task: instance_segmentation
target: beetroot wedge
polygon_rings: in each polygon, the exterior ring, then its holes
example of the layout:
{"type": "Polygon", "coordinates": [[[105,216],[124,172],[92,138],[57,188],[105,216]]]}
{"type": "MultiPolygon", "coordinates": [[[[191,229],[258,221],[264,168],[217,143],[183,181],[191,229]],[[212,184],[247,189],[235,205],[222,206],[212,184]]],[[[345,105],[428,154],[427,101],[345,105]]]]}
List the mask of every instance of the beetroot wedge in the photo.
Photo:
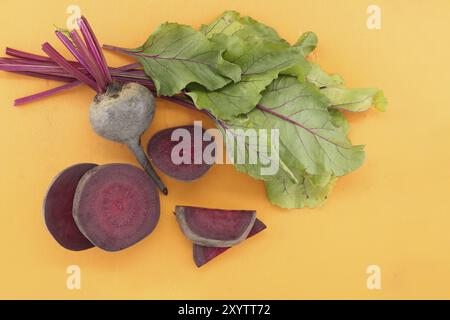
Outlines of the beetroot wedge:
{"type": "MultiPolygon", "coordinates": [[[[222,248],[216,247],[209,247],[193,244],[193,258],[195,263],[198,268],[202,266],[219,255],[231,248],[229,247],[222,248]]],[[[263,222],[256,218],[256,220],[253,227],[247,238],[247,239],[253,236],[267,228],[263,222]]]]}
{"type": "Polygon", "coordinates": [[[85,163],[72,166],[64,170],[56,176],[49,189],[46,195],[43,206],[44,217],[47,228],[56,241],[63,247],[70,250],[77,251],[85,250],[94,247],[94,246],[80,231],[76,224],[72,215],[73,202],[77,186],[83,175],[91,169],[97,166],[96,164],[85,163]]]}
{"type": "MultiPolygon", "coordinates": [[[[204,175],[210,168],[211,164],[206,163],[203,158],[203,152],[207,146],[214,143],[211,136],[207,135],[203,129],[197,128],[193,125],[170,128],[157,132],[150,140],[147,147],[148,154],[154,165],[164,173],[178,180],[185,181],[192,181],[197,179],[204,175]],[[187,143],[185,148],[180,148],[180,142],[187,143]],[[186,142],[180,135],[185,135],[189,138],[186,142]],[[206,135],[210,141],[206,141],[202,137],[206,135]],[[199,142],[196,148],[195,138],[199,142]],[[172,141],[173,137],[177,141],[172,141]]],[[[212,157],[215,157],[215,151],[212,151],[212,157]]]]}
{"type": "Polygon", "coordinates": [[[131,246],[149,235],[157,225],[160,214],[160,204],[159,195],[153,183],[145,172],[131,165],[125,164],[111,164],[96,167],[83,176],[77,188],[74,201],[73,216],[81,232],[96,246],[107,251],[117,251],[131,246]]]}
{"type": "Polygon", "coordinates": [[[239,243],[247,238],[256,220],[256,212],[244,210],[230,210],[210,209],[194,207],[180,206],[176,206],[175,211],[176,217],[180,227],[185,236],[195,244],[210,247],[230,247],[239,243]]]}

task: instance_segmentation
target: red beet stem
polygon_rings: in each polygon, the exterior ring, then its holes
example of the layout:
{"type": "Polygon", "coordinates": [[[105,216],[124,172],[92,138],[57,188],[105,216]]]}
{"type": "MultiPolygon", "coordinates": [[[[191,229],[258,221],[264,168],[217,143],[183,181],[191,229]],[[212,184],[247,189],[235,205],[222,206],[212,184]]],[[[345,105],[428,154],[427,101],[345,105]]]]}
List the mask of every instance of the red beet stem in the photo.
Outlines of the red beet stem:
{"type": "MultiPolygon", "coordinates": [[[[83,36],[84,42],[76,30],[69,31],[71,42],[62,32],[58,31],[55,33],[66,47],[74,56],[92,77],[95,80],[96,86],[95,90],[99,93],[103,93],[106,91],[107,87],[112,81],[112,79],[107,66],[106,61],[96,37],[84,16],[82,19],[78,19],[77,22],[83,36]]],[[[77,77],[80,81],[84,81],[77,77]]]]}
{"type": "Polygon", "coordinates": [[[101,47],[98,40],[95,35],[89,23],[86,18],[83,16],[77,20],[79,26],[85,40],[92,53],[94,54],[96,61],[98,65],[101,69],[107,83],[111,83],[112,79],[108,69],[107,63],[101,47]]]}
{"type": "Polygon", "coordinates": [[[132,51],[131,52],[127,49],[111,45],[103,45],[103,49],[111,51],[116,52],[127,54],[131,53],[132,51]]]}
{"type": "Polygon", "coordinates": [[[32,60],[44,62],[53,62],[50,58],[43,56],[30,53],[7,47],[5,51],[6,54],[12,56],[30,60],[32,60]]]}
{"type": "Polygon", "coordinates": [[[55,33],[56,35],[65,46],[71,53],[80,63],[84,68],[88,69],[88,65],[87,64],[82,57],[75,46],[72,42],[65,34],[60,31],[56,30],[55,33]]]}
{"type": "Polygon", "coordinates": [[[17,57],[12,58],[8,57],[1,57],[0,60],[1,63],[6,64],[15,64],[34,65],[46,65],[44,62],[40,61],[36,61],[28,59],[16,58],[17,57]]]}
{"type": "MultiPolygon", "coordinates": [[[[82,82],[88,85],[98,93],[104,93],[112,80],[106,61],[98,41],[89,24],[85,17],[76,20],[83,36],[83,40],[75,29],[69,33],[71,40],[60,31],[56,31],[56,35],[77,60],[84,70],[80,70],[56,51],[48,42],[41,47],[50,59],[32,54],[28,54],[14,49],[7,49],[7,54],[25,59],[36,61],[55,63],[77,79],[82,82]]],[[[29,70],[8,70],[4,67],[3,69],[9,71],[31,71],[29,70]]],[[[15,68],[19,67],[16,64],[15,68]]]]}
{"type": "MultiPolygon", "coordinates": [[[[34,77],[60,81],[69,83],[59,86],[55,88],[24,97],[15,100],[15,106],[19,106],[41,99],[45,98],[75,87],[81,84],[83,84],[72,75],[68,75],[54,76],[49,74],[41,73],[29,72],[15,71],[15,68],[11,67],[12,72],[23,74],[34,77]]],[[[133,70],[140,65],[135,63],[134,64],[130,64],[117,68],[110,68],[114,81],[123,82],[121,83],[134,82],[139,83],[149,88],[155,94],[156,90],[153,83],[149,78],[144,77],[140,78],[144,71],[133,70]]],[[[2,65],[0,63],[0,69],[2,69],[2,65]]]]}
{"type": "MultiPolygon", "coordinates": [[[[140,63],[134,63],[126,65],[125,65],[121,67],[115,68],[112,69],[125,71],[129,70],[140,69],[142,67],[140,63]]],[[[109,69],[111,69],[110,67],[109,69]]]]}
{"type": "MultiPolygon", "coordinates": [[[[20,58],[4,58],[0,58],[0,70],[15,72],[16,71],[26,71],[43,73],[47,74],[51,73],[52,74],[65,75],[73,78],[67,71],[62,68],[57,64],[50,60],[46,62],[20,58]]],[[[69,64],[78,69],[82,72],[87,74],[87,72],[83,66],[78,62],[72,61],[68,61],[69,64]]]]}
{"type": "Polygon", "coordinates": [[[39,73],[26,71],[15,71],[14,73],[25,75],[32,77],[48,80],[50,80],[62,82],[70,82],[74,81],[74,78],[72,77],[68,77],[64,75],[60,75],[46,74],[39,73]]]}
{"type": "Polygon", "coordinates": [[[97,89],[97,84],[91,79],[84,74],[76,68],[74,67],[61,55],[47,42],[42,45],[43,51],[54,61],[61,67],[78,79],[80,81],[88,85],[96,91],[97,89]]]}
{"type": "Polygon", "coordinates": [[[21,63],[1,63],[0,65],[0,69],[6,71],[25,71],[50,74],[53,74],[61,72],[60,68],[56,66],[40,65],[28,65],[21,63]]]}
{"type": "Polygon", "coordinates": [[[25,97],[17,99],[14,102],[14,106],[19,106],[36,100],[45,98],[53,95],[80,85],[82,83],[79,81],[74,81],[64,85],[48,90],[35,94],[25,97]]]}
{"type": "Polygon", "coordinates": [[[73,29],[70,33],[71,38],[75,44],[79,54],[84,62],[87,66],[86,69],[91,75],[94,78],[98,88],[97,93],[104,93],[108,84],[107,83],[94,59],[90,54],[89,50],[83,42],[77,31],[73,29]]]}

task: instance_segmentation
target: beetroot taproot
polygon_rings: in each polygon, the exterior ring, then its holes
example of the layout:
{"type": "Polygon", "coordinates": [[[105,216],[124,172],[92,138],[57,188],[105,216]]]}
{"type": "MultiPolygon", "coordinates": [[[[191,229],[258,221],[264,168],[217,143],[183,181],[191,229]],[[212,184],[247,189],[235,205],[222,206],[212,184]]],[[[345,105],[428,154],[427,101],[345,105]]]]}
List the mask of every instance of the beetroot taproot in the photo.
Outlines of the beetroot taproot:
{"type": "Polygon", "coordinates": [[[98,93],[91,104],[89,110],[89,115],[91,126],[98,135],[110,140],[125,144],[134,154],[136,158],[163,194],[168,195],[167,188],[154,170],[145,153],[141,145],[140,140],[142,134],[149,126],[154,116],[155,108],[155,99],[150,90],[140,84],[134,83],[128,83],[124,85],[116,83],[112,83],[102,92],[98,93]]]}
{"type": "MultiPolygon", "coordinates": [[[[195,263],[198,268],[202,266],[219,255],[231,248],[232,247],[226,247],[222,248],[218,247],[210,247],[193,244],[193,258],[195,263]]],[[[267,228],[263,222],[258,219],[256,220],[247,238],[247,239],[253,236],[267,228]]]]}
{"type": "Polygon", "coordinates": [[[204,129],[191,125],[183,126],[165,129],[158,132],[151,138],[147,146],[147,152],[154,165],[164,173],[178,180],[185,181],[192,181],[197,179],[204,175],[210,168],[215,159],[215,147],[213,137],[206,133],[204,129]],[[211,154],[207,154],[209,159],[205,159],[203,153],[207,147],[212,150],[211,154]]]}
{"type": "Polygon", "coordinates": [[[85,250],[94,247],[94,246],[80,231],[75,222],[72,214],[73,202],[77,186],[83,175],[91,169],[97,166],[96,164],[84,163],[74,165],[60,172],[54,179],[44,199],[43,210],[45,223],[50,233],[59,244],[63,247],[70,250],[77,251],[85,250]]]}
{"type": "Polygon", "coordinates": [[[160,206],[159,193],[145,172],[129,164],[110,164],[96,167],[83,176],[78,185],[74,200],[73,215],[76,223],[82,233],[96,246],[107,251],[117,251],[131,246],[151,234],[158,222],[160,214],[160,206]]]}
{"type": "Polygon", "coordinates": [[[256,212],[245,210],[232,210],[210,209],[196,207],[180,206],[176,206],[175,211],[176,217],[180,227],[185,236],[194,243],[199,245],[211,247],[230,247],[239,243],[247,238],[256,220],[256,212]]]}

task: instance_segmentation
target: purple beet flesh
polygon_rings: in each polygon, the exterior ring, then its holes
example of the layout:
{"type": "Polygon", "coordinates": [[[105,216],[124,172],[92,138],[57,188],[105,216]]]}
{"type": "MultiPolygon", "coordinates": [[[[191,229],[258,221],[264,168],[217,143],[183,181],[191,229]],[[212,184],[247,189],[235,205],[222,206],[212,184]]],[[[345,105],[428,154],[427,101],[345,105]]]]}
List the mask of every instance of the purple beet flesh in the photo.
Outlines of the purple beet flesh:
{"type": "MultiPolygon", "coordinates": [[[[202,157],[205,147],[214,142],[202,140],[201,148],[195,148],[194,137],[194,125],[189,125],[187,126],[183,126],[165,129],[156,133],[150,140],[147,147],[147,152],[154,165],[164,173],[178,180],[185,181],[192,181],[201,177],[210,169],[211,165],[204,162],[202,157]],[[182,141],[172,141],[172,133],[178,129],[182,129],[187,130],[191,138],[190,145],[190,160],[186,163],[175,164],[172,158],[172,149],[182,141]],[[200,164],[195,164],[195,154],[197,151],[197,158],[202,160],[200,164]]],[[[183,154],[177,154],[182,158],[183,154]]],[[[205,133],[202,128],[202,133],[205,133]]]]}
{"type": "Polygon", "coordinates": [[[73,216],[81,232],[96,246],[107,251],[117,251],[129,247],[148,236],[154,229],[158,222],[160,214],[160,204],[159,195],[155,186],[145,172],[131,165],[125,164],[112,164],[96,167],[83,176],[75,193],[73,216]]]}
{"type": "MultiPolygon", "coordinates": [[[[216,247],[209,247],[193,244],[193,258],[195,263],[198,268],[202,266],[219,255],[231,248],[229,247],[222,248],[216,247]]],[[[247,238],[249,238],[262,231],[266,229],[266,225],[258,219],[256,219],[255,223],[252,229],[247,238]]]]}
{"type": "Polygon", "coordinates": [[[195,244],[212,247],[231,247],[246,239],[252,228],[255,222],[256,216],[256,211],[240,210],[230,210],[210,209],[194,207],[180,206],[176,206],[175,211],[176,217],[180,227],[185,236],[195,244]]]}

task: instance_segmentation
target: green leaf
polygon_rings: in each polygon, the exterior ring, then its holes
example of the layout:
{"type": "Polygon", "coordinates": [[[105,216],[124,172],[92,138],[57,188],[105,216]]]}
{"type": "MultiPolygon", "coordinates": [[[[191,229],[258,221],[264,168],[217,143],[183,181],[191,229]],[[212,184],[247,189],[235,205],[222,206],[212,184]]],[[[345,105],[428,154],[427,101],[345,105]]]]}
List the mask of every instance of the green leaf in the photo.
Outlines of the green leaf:
{"type": "MultiPolygon", "coordinates": [[[[301,208],[308,207],[313,208],[321,205],[325,202],[337,179],[337,177],[330,173],[325,173],[317,175],[312,175],[307,173],[299,160],[281,143],[280,152],[280,158],[284,160],[285,164],[291,171],[296,179],[294,179],[281,171],[272,179],[265,181],[266,192],[271,203],[283,208],[301,208]]],[[[345,134],[348,129],[348,124],[345,118],[339,110],[330,110],[331,121],[336,128],[345,134]]]]}
{"type": "MultiPolygon", "coordinates": [[[[363,146],[352,146],[346,136],[349,128],[347,120],[339,110],[327,108],[328,99],[321,94],[319,90],[312,85],[299,82],[295,77],[282,76],[276,80],[264,91],[262,100],[258,106],[245,116],[236,117],[226,122],[219,121],[219,126],[228,142],[240,136],[245,143],[245,148],[235,148],[233,159],[236,169],[258,179],[264,180],[269,199],[273,204],[286,208],[292,208],[315,207],[322,204],[331,190],[338,176],[348,173],[354,170],[362,164],[364,157],[363,146]],[[267,167],[267,162],[259,159],[266,156],[265,152],[260,153],[260,143],[261,131],[245,131],[248,129],[266,129],[267,141],[271,141],[269,134],[271,129],[279,129],[279,141],[277,150],[279,157],[270,152],[271,159],[277,159],[279,170],[272,175],[261,174],[261,168],[267,167]],[[250,163],[250,155],[252,153],[257,156],[258,161],[250,163]],[[238,156],[244,159],[245,163],[237,163],[238,156]],[[228,135],[224,133],[227,128],[228,135]]],[[[273,150],[270,142],[267,150],[273,150]]]]}
{"type": "Polygon", "coordinates": [[[206,109],[220,119],[227,120],[237,115],[247,113],[253,109],[261,98],[261,92],[275,79],[276,79],[281,71],[289,69],[298,64],[300,56],[297,51],[291,48],[283,49],[274,48],[267,44],[265,45],[259,45],[252,48],[248,48],[243,55],[233,62],[241,67],[243,71],[241,81],[237,83],[230,84],[221,89],[215,91],[211,91],[204,89],[198,89],[188,93],[193,100],[198,109],[206,109]]]}
{"type": "MultiPolygon", "coordinates": [[[[321,205],[325,202],[337,179],[335,175],[326,172],[318,175],[312,175],[307,173],[301,163],[289,150],[283,143],[280,147],[280,157],[293,175],[295,179],[280,170],[276,176],[271,179],[266,179],[265,184],[267,194],[271,203],[283,208],[301,208],[308,207],[313,208],[321,205]]],[[[348,124],[345,118],[339,110],[330,110],[331,121],[336,128],[345,134],[348,128],[348,124]]]]}
{"type": "Polygon", "coordinates": [[[330,115],[332,124],[339,130],[344,134],[348,134],[349,130],[349,124],[342,112],[336,109],[329,109],[328,111],[330,115]]]}
{"type": "Polygon", "coordinates": [[[368,111],[372,106],[382,112],[386,110],[387,106],[387,100],[381,90],[374,88],[354,89],[350,89],[339,87],[328,87],[321,90],[324,95],[329,99],[331,103],[330,107],[348,111],[357,112],[368,111]]]}
{"type": "Polygon", "coordinates": [[[259,22],[250,17],[241,17],[239,13],[235,11],[226,11],[215,21],[211,24],[202,26],[201,30],[209,39],[217,35],[226,35],[235,37],[253,44],[257,42],[271,42],[283,45],[286,47],[290,45],[285,40],[280,37],[274,29],[259,22]]]}
{"type": "Polygon", "coordinates": [[[353,89],[345,88],[343,79],[339,75],[335,74],[330,75],[323,71],[320,66],[310,61],[311,68],[307,76],[307,80],[317,86],[321,91],[330,101],[329,107],[347,111],[358,112],[366,111],[373,106],[375,108],[380,111],[385,111],[387,107],[387,100],[384,95],[383,91],[375,88],[359,88],[353,89]]]}
{"type": "Polygon", "coordinates": [[[321,205],[325,202],[337,179],[330,174],[326,175],[304,175],[297,184],[288,179],[272,180],[265,182],[265,185],[268,197],[271,203],[280,207],[289,209],[309,207],[314,208],[321,205]]]}
{"type": "Polygon", "coordinates": [[[297,41],[294,45],[294,46],[299,48],[302,52],[302,53],[305,57],[309,55],[312,51],[314,51],[317,46],[318,40],[317,35],[313,32],[306,32],[302,34],[302,35],[297,41]]]}
{"type": "Polygon", "coordinates": [[[319,175],[330,173],[336,176],[342,176],[358,168],[364,160],[363,146],[353,146],[342,129],[335,126],[335,119],[328,113],[328,100],[311,84],[299,82],[295,77],[281,76],[266,89],[258,106],[248,114],[251,122],[262,128],[278,128],[280,132],[280,140],[291,152],[308,174],[319,175]]]}
{"type": "Polygon", "coordinates": [[[322,70],[320,66],[313,62],[309,62],[310,66],[310,69],[307,75],[306,79],[317,87],[322,89],[322,88],[338,86],[344,86],[344,81],[340,76],[336,74],[329,74],[322,70]]]}
{"type": "Polygon", "coordinates": [[[233,151],[227,149],[227,156],[233,160],[233,164],[238,171],[245,173],[256,179],[268,181],[274,179],[279,176],[281,176],[296,183],[297,179],[295,175],[279,155],[279,146],[273,146],[271,136],[270,130],[262,131],[257,130],[266,128],[260,128],[248,118],[244,117],[235,118],[231,121],[227,122],[220,122],[219,128],[227,144],[227,148],[232,147],[233,151]],[[271,160],[279,170],[273,174],[265,174],[263,168],[268,168],[271,160]],[[265,142],[261,143],[262,135],[265,135],[265,142]],[[260,149],[262,144],[267,146],[265,150],[260,149]]]}
{"type": "Polygon", "coordinates": [[[143,66],[147,74],[151,77],[155,84],[159,95],[170,96],[179,93],[190,83],[196,83],[200,84],[209,90],[216,90],[223,87],[232,81],[236,82],[240,81],[241,71],[238,66],[223,59],[222,55],[223,51],[214,43],[208,40],[204,34],[193,29],[192,27],[173,23],[165,23],[158,28],[149,38],[144,45],[134,50],[122,50],[122,52],[137,58],[143,66]]]}
{"type": "MultiPolygon", "coordinates": [[[[242,138],[245,143],[245,147],[238,149],[236,144],[233,158],[236,169],[253,177],[264,181],[269,199],[273,204],[285,208],[292,208],[315,207],[321,205],[326,199],[334,184],[337,178],[330,173],[325,173],[322,175],[311,175],[307,174],[301,164],[288,150],[282,143],[277,150],[279,155],[278,162],[279,171],[274,175],[263,175],[261,169],[267,167],[267,163],[263,164],[259,159],[267,156],[265,152],[261,153],[257,141],[261,134],[255,131],[246,131],[256,125],[249,119],[242,118],[234,120],[233,124],[227,123],[228,134],[225,134],[223,127],[221,127],[223,133],[229,143],[231,138],[235,142],[238,138],[242,138]],[[253,164],[249,163],[250,155],[251,152],[258,156],[258,161],[253,164]],[[237,157],[241,157],[247,161],[241,164],[237,162],[237,157]],[[251,132],[254,134],[252,141],[251,132]]],[[[340,112],[332,110],[336,113],[336,118],[340,118],[340,112]]],[[[270,142],[267,150],[271,150],[270,142]]],[[[342,125],[343,121],[337,121],[342,125]]],[[[270,137],[267,137],[267,141],[270,141],[270,137]]],[[[273,160],[273,154],[269,153],[273,160]]]]}
{"type": "Polygon", "coordinates": [[[227,120],[237,115],[247,113],[253,109],[261,98],[261,93],[281,72],[289,70],[300,76],[302,70],[309,67],[301,52],[298,48],[291,47],[282,39],[278,36],[274,30],[248,17],[242,18],[238,13],[230,11],[226,13],[210,25],[202,28],[204,33],[225,50],[224,55],[225,59],[239,66],[242,70],[241,81],[237,83],[232,83],[219,90],[213,91],[207,89],[197,88],[188,93],[198,108],[207,110],[220,119],[227,120]]]}

